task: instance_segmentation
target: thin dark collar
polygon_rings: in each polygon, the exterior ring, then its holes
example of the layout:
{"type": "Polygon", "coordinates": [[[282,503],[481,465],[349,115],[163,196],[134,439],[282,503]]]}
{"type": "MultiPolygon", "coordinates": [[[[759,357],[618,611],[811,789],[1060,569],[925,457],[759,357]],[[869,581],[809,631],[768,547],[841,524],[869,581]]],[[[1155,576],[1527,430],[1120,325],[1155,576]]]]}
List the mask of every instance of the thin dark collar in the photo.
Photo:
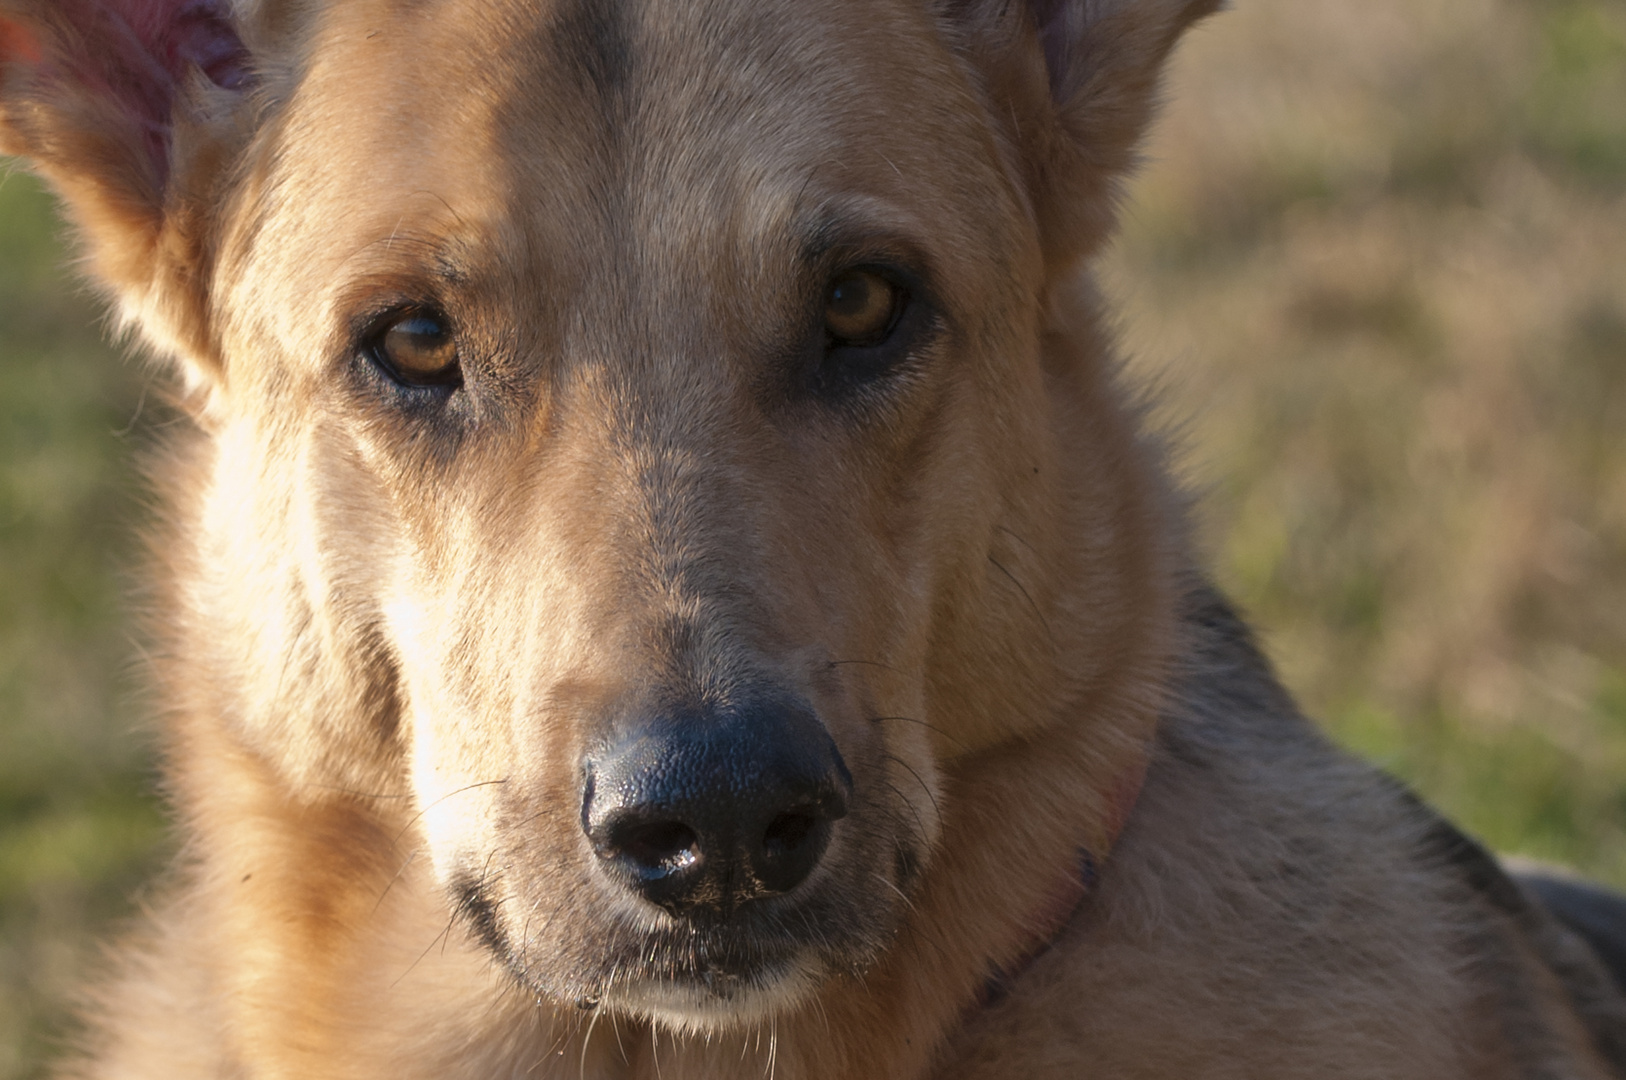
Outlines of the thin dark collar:
{"type": "Polygon", "coordinates": [[[1055,881],[1041,905],[1032,910],[1022,923],[1028,934],[1020,951],[1008,959],[989,958],[989,971],[967,1013],[968,1020],[984,1009],[997,1004],[1007,996],[1012,985],[1042,956],[1050,950],[1083,904],[1095,890],[1103,863],[1125,827],[1143,788],[1148,762],[1143,758],[1123,773],[1110,794],[1104,842],[1098,848],[1083,845],[1076,849],[1074,862],[1057,870],[1055,881]]]}

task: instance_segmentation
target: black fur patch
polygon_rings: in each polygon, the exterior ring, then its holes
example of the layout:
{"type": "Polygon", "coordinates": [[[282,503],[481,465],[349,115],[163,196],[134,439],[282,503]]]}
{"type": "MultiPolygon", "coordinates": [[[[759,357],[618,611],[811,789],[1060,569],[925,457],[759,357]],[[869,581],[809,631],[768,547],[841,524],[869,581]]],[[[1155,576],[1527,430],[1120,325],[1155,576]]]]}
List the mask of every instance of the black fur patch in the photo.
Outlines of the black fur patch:
{"type": "Polygon", "coordinates": [[[483,875],[477,876],[469,871],[452,883],[454,911],[493,954],[507,962],[511,960],[511,950],[497,916],[496,904],[489,895],[489,879],[483,875]]]}
{"type": "Polygon", "coordinates": [[[560,8],[554,23],[554,49],[562,64],[579,71],[587,83],[606,101],[617,97],[630,80],[634,70],[635,60],[622,5],[604,0],[577,0],[560,8]]]}
{"type": "Polygon", "coordinates": [[[899,840],[894,851],[894,871],[896,883],[901,890],[908,891],[918,877],[920,870],[920,862],[915,847],[904,840],[899,840]]]}
{"type": "Polygon", "coordinates": [[[1588,943],[1609,971],[1619,989],[1626,994],[1626,897],[1590,883],[1544,874],[1519,874],[1516,879],[1550,912],[1588,943]]]}
{"type": "MultiPolygon", "coordinates": [[[[1562,984],[1577,1014],[1592,1034],[1594,1047],[1619,1076],[1626,1077],[1626,999],[1585,941],[1531,898],[1487,850],[1435,813],[1396,781],[1404,800],[1428,823],[1421,842],[1426,859],[1450,868],[1480,898],[1512,924],[1510,929],[1524,938],[1562,984]]],[[[1487,926],[1479,959],[1485,981],[1497,987],[1502,1027],[1509,1034],[1508,1045],[1524,1049],[1520,1076],[1548,1077],[1548,1065],[1561,1057],[1543,1019],[1528,977],[1493,939],[1497,932],[1487,926]]]]}

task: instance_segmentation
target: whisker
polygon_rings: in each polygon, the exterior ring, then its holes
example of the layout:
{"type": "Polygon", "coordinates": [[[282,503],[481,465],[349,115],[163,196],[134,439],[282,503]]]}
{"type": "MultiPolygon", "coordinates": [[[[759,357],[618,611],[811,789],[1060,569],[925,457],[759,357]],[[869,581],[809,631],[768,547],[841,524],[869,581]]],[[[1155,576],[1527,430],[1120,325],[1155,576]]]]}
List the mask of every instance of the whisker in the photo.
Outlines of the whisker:
{"type": "Polygon", "coordinates": [[[843,660],[832,660],[827,662],[827,668],[833,668],[851,665],[871,666],[896,673],[898,669],[884,663],[869,660],[855,659],[847,659],[843,660]]]}
{"type": "Polygon", "coordinates": [[[585,1080],[585,1065],[589,1044],[600,1015],[600,1010],[595,1008],[592,1013],[582,1044],[579,1066],[579,1080],[585,1080]]]}
{"type": "Polygon", "coordinates": [[[1010,570],[989,554],[988,561],[997,569],[1012,583],[1025,599],[1054,646],[1056,642],[1048,623],[1043,614],[1031,595],[1010,570]]]}
{"type": "Polygon", "coordinates": [[[961,749],[969,751],[971,749],[969,745],[951,735],[943,729],[928,722],[912,717],[897,715],[868,717],[870,723],[879,723],[896,721],[916,724],[938,734],[961,749]]]}
{"type": "Polygon", "coordinates": [[[391,990],[417,967],[420,962],[428,956],[437,944],[448,938],[455,922],[455,913],[448,921],[445,927],[431,941],[407,969],[400,974],[390,985],[391,990]]]}
{"type": "Polygon", "coordinates": [[[487,786],[501,785],[509,782],[509,777],[498,780],[475,782],[449,792],[420,809],[405,825],[391,842],[391,846],[395,845],[407,831],[429,811],[448,799],[471,790],[487,786]]]}
{"type": "Polygon", "coordinates": [[[630,1063],[621,1035],[619,1028],[619,1019],[618,1015],[612,1014],[611,1018],[611,1025],[616,1041],[618,1053],[623,1064],[630,1063]]]}
{"type": "MultiPolygon", "coordinates": [[[[889,780],[883,779],[883,783],[888,787],[909,810],[916,822],[917,834],[923,844],[929,835],[920,816],[916,805],[894,784],[889,780]]],[[[900,823],[906,827],[906,823],[900,823]]]]}
{"type": "MultiPolygon", "coordinates": [[[[454,924],[459,914],[472,918],[472,910],[471,895],[490,903],[490,898],[484,895],[485,886],[490,879],[491,864],[498,851],[494,847],[489,853],[479,877],[465,895],[461,896],[452,909],[452,920],[454,924]]],[[[451,927],[450,923],[442,936],[441,950],[443,955],[449,942],[451,927]]]]}
{"type": "Polygon", "coordinates": [[[1038,550],[1028,541],[1020,535],[1004,525],[996,525],[995,528],[1009,536],[1031,552],[1038,556],[1038,550]]]}
{"type": "Polygon", "coordinates": [[[892,753],[887,752],[882,755],[887,759],[897,763],[909,772],[917,781],[932,804],[940,827],[943,822],[943,816],[934,794],[921,776],[907,761],[892,753]]]}
{"type": "Polygon", "coordinates": [[[878,873],[872,873],[872,877],[893,891],[913,914],[919,914],[918,908],[903,890],[895,883],[878,873]]]}
{"type": "MultiPolygon", "coordinates": [[[[935,932],[920,922],[916,921],[909,924],[909,929],[913,937],[921,941],[935,951],[942,962],[946,965],[952,964],[951,954],[935,932]]],[[[873,876],[897,894],[913,915],[920,915],[919,909],[901,888],[878,873],[873,876]]]]}
{"type": "Polygon", "coordinates": [[[376,914],[385,899],[396,884],[415,860],[422,849],[421,848],[412,850],[382,891],[377,899],[373,912],[376,914]]]}

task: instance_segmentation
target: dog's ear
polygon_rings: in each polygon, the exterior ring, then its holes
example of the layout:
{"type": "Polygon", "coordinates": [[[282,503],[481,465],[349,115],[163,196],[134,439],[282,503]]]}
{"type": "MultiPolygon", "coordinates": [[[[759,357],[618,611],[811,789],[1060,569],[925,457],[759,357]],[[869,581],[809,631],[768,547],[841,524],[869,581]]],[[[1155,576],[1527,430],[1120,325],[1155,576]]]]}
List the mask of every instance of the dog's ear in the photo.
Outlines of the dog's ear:
{"type": "Polygon", "coordinates": [[[214,203],[211,188],[226,170],[231,147],[240,144],[241,117],[251,81],[251,63],[224,0],[0,0],[0,152],[22,157],[55,188],[84,239],[91,272],[112,293],[125,320],[136,322],[158,348],[188,361],[189,375],[207,380],[218,363],[207,324],[205,286],[214,203]]]}
{"type": "Polygon", "coordinates": [[[996,122],[1006,128],[1026,174],[1051,268],[1064,268],[1097,246],[1112,226],[1118,187],[1134,165],[1137,148],[1155,109],[1163,66],[1176,42],[1193,23],[1223,6],[1224,0],[941,0],[952,36],[984,76],[996,122]]]}

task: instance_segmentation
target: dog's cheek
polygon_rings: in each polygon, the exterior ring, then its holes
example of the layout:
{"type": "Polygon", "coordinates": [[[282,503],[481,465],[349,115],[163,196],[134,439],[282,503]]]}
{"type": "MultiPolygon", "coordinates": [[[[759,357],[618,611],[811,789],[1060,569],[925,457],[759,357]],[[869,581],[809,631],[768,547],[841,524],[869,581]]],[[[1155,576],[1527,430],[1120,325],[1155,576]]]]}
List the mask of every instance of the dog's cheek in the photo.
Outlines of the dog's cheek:
{"type": "Polygon", "coordinates": [[[456,677],[448,657],[455,656],[455,616],[411,568],[403,568],[382,603],[385,631],[402,659],[403,732],[412,799],[439,881],[449,886],[480,860],[479,852],[491,849],[494,831],[494,790],[508,779],[498,766],[505,755],[498,749],[489,712],[473,694],[456,692],[457,685],[472,686],[473,681],[456,677]]]}
{"type": "Polygon", "coordinates": [[[402,781],[399,731],[402,713],[399,654],[383,628],[378,601],[379,538],[390,534],[366,473],[333,432],[281,422],[268,426],[240,414],[226,420],[209,445],[210,455],[196,510],[203,526],[178,556],[192,561],[190,588],[179,598],[188,616],[181,646],[212,674],[188,694],[200,714],[220,717],[243,743],[275,767],[299,798],[321,798],[337,790],[397,794],[402,781]],[[269,560],[263,538],[270,535],[288,538],[269,560]]]}
{"type": "MultiPolygon", "coordinates": [[[[1057,451],[1040,409],[1028,408],[1041,397],[1033,337],[1010,334],[979,342],[978,354],[954,356],[955,384],[944,394],[902,487],[907,516],[896,533],[899,586],[893,590],[893,639],[911,646],[900,658],[920,681],[903,719],[887,728],[901,746],[911,746],[906,728],[915,727],[936,761],[963,756],[1022,733],[1038,719],[1012,704],[1044,699],[1027,691],[1054,678],[1056,643],[1051,638],[1052,606],[1064,569],[1048,541],[1052,524],[1031,513],[1031,487],[1050,484],[1057,451]]],[[[906,772],[902,778],[917,796],[925,786],[906,772]]]]}
{"type": "Polygon", "coordinates": [[[772,598],[773,624],[763,634],[790,632],[812,638],[782,660],[801,684],[851,772],[855,795],[826,860],[829,870],[843,881],[844,895],[865,898],[864,923],[891,925],[899,889],[906,893],[930,859],[942,830],[943,792],[937,763],[957,742],[950,728],[928,710],[923,677],[935,636],[931,620],[932,542],[918,527],[922,497],[912,480],[900,486],[877,479],[900,464],[895,457],[874,455],[863,469],[850,458],[811,469],[791,482],[790,492],[769,492],[756,530],[762,550],[756,572],[769,579],[756,592],[772,598]]]}
{"type": "Polygon", "coordinates": [[[578,741],[537,703],[533,682],[550,680],[549,637],[536,628],[556,622],[547,603],[536,601],[537,583],[494,554],[504,549],[465,515],[446,522],[437,543],[459,546],[463,557],[450,561],[417,548],[398,564],[382,605],[385,631],[401,657],[404,719],[411,793],[440,883],[449,889],[472,877],[488,895],[501,892],[492,875],[512,861],[502,853],[511,849],[523,852],[522,862],[553,858],[563,839],[549,833],[553,815],[513,809],[524,806],[575,806],[579,801],[572,762],[578,741]]]}

